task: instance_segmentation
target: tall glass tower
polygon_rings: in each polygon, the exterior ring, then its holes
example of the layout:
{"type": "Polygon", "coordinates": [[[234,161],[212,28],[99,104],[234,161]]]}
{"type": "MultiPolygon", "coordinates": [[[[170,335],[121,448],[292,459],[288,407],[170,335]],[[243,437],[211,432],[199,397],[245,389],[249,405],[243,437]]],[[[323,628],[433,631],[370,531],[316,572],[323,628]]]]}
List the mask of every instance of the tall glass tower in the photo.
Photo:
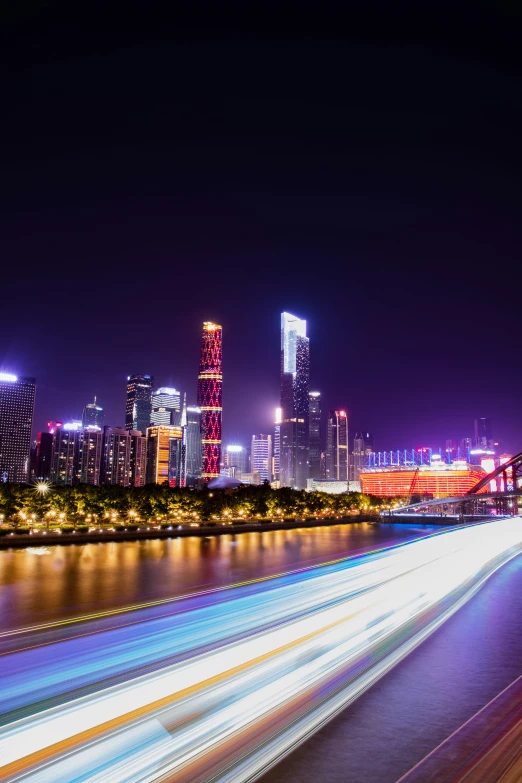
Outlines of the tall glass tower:
{"type": "Polygon", "coordinates": [[[96,404],[96,395],[94,398],[94,402],[86,404],[83,410],[82,419],[82,426],[85,428],[95,426],[101,429],[103,425],[103,408],[96,404]]]}
{"type": "Polygon", "coordinates": [[[161,387],[152,394],[152,409],[150,421],[150,425],[167,425],[180,426],[181,420],[181,393],[174,388],[165,387],[161,387]]]}
{"type": "Polygon", "coordinates": [[[309,471],[309,371],[310,363],[309,340],[306,334],[306,321],[285,312],[281,314],[281,398],[282,420],[280,427],[280,486],[289,486],[301,489],[306,488],[309,471]]]}
{"type": "Polygon", "coordinates": [[[309,393],[309,474],[310,478],[321,478],[321,393],[313,391],[309,393]]]}
{"type": "Polygon", "coordinates": [[[9,373],[0,372],[0,482],[22,483],[29,481],[29,467],[31,444],[31,434],[34,411],[35,393],[36,387],[34,378],[19,378],[9,373]]]}
{"type": "Polygon", "coordinates": [[[201,477],[203,454],[201,422],[201,409],[197,406],[186,406],[186,421],[184,425],[185,467],[185,482],[187,486],[193,486],[197,485],[197,481],[201,477]]]}
{"type": "Polygon", "coordinates": [[[222,397],[222,326],[211,322],[204,322],[203,327],[197,401],[201,411],[201,421],[203,452],[202,477],[206,480],[219,475],[220,471],[221,455],[222,397]]]}
{"type": "Polygon", "coordinates": [[[345,410],[331,410],[328,417],[327,428],[326,475],[327,479],[333,479],[345,481],[349,481],[348,438],[348,418],[345,410]]]}
{"type": "Polygon", "coordinates": [[[126,411],[125,430],[141,431],[144,436],[151,420],[152,402],[153,376],[147,375],[130,375],[127,380],[127,390],[126,411]]]}

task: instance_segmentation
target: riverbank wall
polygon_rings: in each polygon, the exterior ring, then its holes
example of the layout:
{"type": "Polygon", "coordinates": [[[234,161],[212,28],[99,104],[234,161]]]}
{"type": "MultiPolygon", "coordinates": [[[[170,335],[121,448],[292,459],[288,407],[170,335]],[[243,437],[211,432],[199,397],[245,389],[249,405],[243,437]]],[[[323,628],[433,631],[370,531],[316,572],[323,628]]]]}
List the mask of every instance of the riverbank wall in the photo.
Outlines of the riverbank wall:
{"type": "Polygon", "coordinates": [[[221,535],[232,535],[250,532],[262,532],[272,530],[291,530],[349,524],[369,523],[378,524],[427,524],[454,525],[456,520],[434,517],[413,516],[408,519],[391,517],[381,518],[376,515],[360,515],[331,519],[279,520],[247,523],[192,527],[188,526],[174,526],[164,529],[146,526],[136,530],[98,530],[90,532],[72,532],[64,533],[53,531],[24,534],[10,533],[0,537],[0,549],[40,546],[143,540],[150,539],[163,539],[183,537],[207,537],[221,535]]]}

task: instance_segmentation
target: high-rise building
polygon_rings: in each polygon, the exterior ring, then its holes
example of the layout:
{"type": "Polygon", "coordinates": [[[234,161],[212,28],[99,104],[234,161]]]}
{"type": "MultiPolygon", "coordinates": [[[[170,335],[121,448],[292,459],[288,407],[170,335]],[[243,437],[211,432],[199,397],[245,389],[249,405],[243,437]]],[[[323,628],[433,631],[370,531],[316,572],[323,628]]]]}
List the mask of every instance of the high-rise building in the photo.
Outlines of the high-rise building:
{"type": "Polygon", "coordinates": [[[94,398],[94,402],[86,404],[83,410],[82,421],[82,427],[97,427],[101,429],[103,425],[103,408],[96,404],[96,395],[94,398]]]}
{"type": "Polygon", "coordinates": [[[321,396],[320,392],[309,392],[309,477],[318,479],[321,478],[321,396]]]}
{"type": "Polygon", "coordinates": [[[222,326],[211,322],[204,322],[203,327],[200,366],[198,378],[198,405],[201,410],[201,420],[203,451],[202,477],[207,480],[220,474],[221,455],[222,395],[222,326]]]}
{"type": "Polygon", "coordinates": [[[274,477],[274,481],[279,482],[280,480],[280,433],[282,417],[282,412],[281,408],[276,408],[273,447],[273,463],[272,472],[274,477]]]}
{"type": "Polygon", "coordinates": [[[150,425],[154,425],[181,426],[181,399],[180,392],[173,388],[165,387],[161,387],[152,394],[152,408],[150,420],[150,425]]]}
{"type": "Polygon", "coordinates": [[[119,428],[112,428],[105,425],[103,437],[103,449],[101,471],[101,483],[109,485],[114,485],[128,487],[130,482],[131,431],[134,434],[137,432],[141,435],[141,431],[135,431],[119,428]]]}
{"type": "Polygon", "coordinates": [[[150,425],[152,402],[153,376],[147,375],[133,375],[128,377],[127,382],[127,392],[126,409],[125,430],[141,431],[144,436],[147,429],[150,425]]]}
{"type": "Polygon", "coordinates": [[[357,432],[354,437],[352,459],[352,464],[353,466],[351,480],[355,481],[359,481],[360,472],[364,465],[366,457],[373,452],[373,439],[371,433],[367,432],[357,432]]]}
{"type": "Polygon", "coordinates": [[[68,429],[61,427],[56,429],[53,438],[52,457],[50,479],[53,484],[61,486],[69,486],[77,483],[79,446],[79,439],[80,431],[75,429],[68,429]]]}
{"type": "Polygon", "coordinates": [[[280,482],[282,486],[289,486],[301,489],[307,488],[308,466],[309,368],[310,363],[309,348],[309,340],[306,334],[306,321],[285,312],[281,316],[281,398],[282,420],[280,427],[280,482]]]}
{"type": "Polygon", "coordinates": [[[129,481],[129,485],[133,487],[140,487],[145,485],[146,481],[147,449],[147,437],[139,431],[130,431],[130,440],[129,481]]]}
{"type": "Polygon", "coordinates": [[[248,472],[248,457],[246,448],[238,444],[228,444],[224,451],[224,465],[227,476],[234,478],[241,478],[242,475],[248,472]]]}
{"type": "Polygon", "coordinates": [[[494,442],[492,434],[492,422],[491,418],[483,418],[474,419],[474,423],[475,447],[488,450],[493,450],[494,446],[494,442]]]}
{"type": "Polygon", "coordinates": [[[53,445],[53,435],[48,432],[39,432],[37,436],[35,450],[35,478],[40,481],[46,481],[50,480],[51,474],[52,449],[53,445]]]}
{"type": "Polygon", "coordinates": [[[166,484],[173,487],[182,486],[182,438],[183,434],[181,426],[173,426],[161,425],[149,427],[147,431],[147,483],[166,484]]]}
{"type": "Polygon", "coordinates": [[[345,410],[331,410],[328,415],[327,430],[326,473],[326,479],[334,479],[348,482],[348,418],[345,410]]]}
{"type": "Polygon", "coordinates": [[[195,486],[202,473],[203,450],[202,437],[202,432],[201,409],[197,406],[186,406],[186,423],[184,426],[184,431],[183,438],[185,450],[185,482],[186,486],[195,486]]]}
{"type": "Polygon", "coordinates": [[[31,433],[33,420],[36,383],[34,378],[19,377],[5,372],[0,372],[0,482],[22,483],[29,480],[31,441],[31,433]]]}
{"type": "Polygon", "coordinates": [[[252,436],[251,449],[251,472],[259,474],[261,483],[272,480],[272,437],[269,435],[260,434],[252,436]]]}
{"type": "Polygon", "coordinates": [[[78,433],[77,444],[78,453],[76,475],[77,482],[83,484],[95,485],[96,486],[100,484],[101,461],[103,445],[103,433],[96,424],[91,427],[87,427],[82,431],[78,433]]]}

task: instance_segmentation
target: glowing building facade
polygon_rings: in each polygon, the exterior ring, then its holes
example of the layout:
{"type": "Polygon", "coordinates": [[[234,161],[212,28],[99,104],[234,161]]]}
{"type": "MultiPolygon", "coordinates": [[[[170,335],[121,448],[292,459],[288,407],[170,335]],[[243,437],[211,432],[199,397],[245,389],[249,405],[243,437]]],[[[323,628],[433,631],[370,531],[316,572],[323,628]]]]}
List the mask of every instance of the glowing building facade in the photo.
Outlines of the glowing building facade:
{"type": "Polygon", "coordinates": [[[161,387],[152,394],[152,405],[150,421],[150,425],[155,425],[180,426],[181,420],[181,397],[180,392],[173,388],[165,387],[161,387]]]}
{"type": "Polygon", "coordinates": [[[333,410],[329,412],[327,424],[326,478],[341,481],[349,481],[348,439],[348,418],[345,410],[333,410]]]}
{"type": "Polygon", "coordinates": [[[317,479],[321,477],[321,396],[320,392],[309,392],[309,477],[317,479]]]}
{"type": "Polygon", "coordinates": [[[228,444],[224,452],[224,459],[225,475],[232,478],[236,478],[240,479],[242,475],[248,473],[248,466],[247,451],[245,447],[237,444],[228,444]]]}
{"type": "Polygon", "coordinates": [[[203,327],[200,366],[198,378],[198,405],[201,410],[201,423],[203,452],[202,469],[202,477],[207,480],[220,474],[221,454],[222,408],[222,326],[211,322],[204,322],[203,327]]]}
{"type": "Polygon", "coordinates": [[[166,484],[173,487],[182,486],[182,444],[183,432],[181,426],[171,426],[161,425],[147,428],[147,483],[166,484]]]}
{"type": "Polygon", "coordinates": [[[31,441],[31,433],[34,411],[35,392],[36,388],[34,378],[18,378],[10,373],[0,372],[0,482],[22,483],[29,481],[31,441]]]}
{"type": "Polygon", "coordinates": [[[272,472],[274,477],[274,481],[279,482],[280,480],[280,444],[282,413],[281,408],[276,408],[275,417],[274,437],[273,442],[273,463],[272,472]]]}
{"type": "Polygon", "coordinates": [[[259,475],[260,483],[272,480],[272,437],[269,435],[260,434],[252,436],[251,447],[251,472],[259,475]]]}
{"type": "Polygon", "coordinates": [[[147,429],[150,425],[152,405],[153,376],[147,375],[133,375],[128,377],[127,382],[126,416],[125,425],[126,430],[140,431],[144,436],[147,429]]]}
{"type": "Polygon", "coordinates": [[[285,312],[281,314],[281,399],[282,419],[280,427],[280,485],[302,489],[306,488],[309,470],[308,462],[309,452],[309,381],[310,363],[309,340],[306,334],[306,321],[285,312]]]}
{"type": "MultiPolygon", "coordinates": [[[[416,494],[437,498],[463,496],[470,490],[486,475],[485,471],[478,466],[471,465],[463,461],[449,464],[442,462],[436,465],[405,466],[401,467],[364,468],[360,473],[361,488],[363,493],[380,496],[409,498],[413,488],[416,494]]],[[[485,487],[481,492],[487,492],[489,487],[485,487]]]]}

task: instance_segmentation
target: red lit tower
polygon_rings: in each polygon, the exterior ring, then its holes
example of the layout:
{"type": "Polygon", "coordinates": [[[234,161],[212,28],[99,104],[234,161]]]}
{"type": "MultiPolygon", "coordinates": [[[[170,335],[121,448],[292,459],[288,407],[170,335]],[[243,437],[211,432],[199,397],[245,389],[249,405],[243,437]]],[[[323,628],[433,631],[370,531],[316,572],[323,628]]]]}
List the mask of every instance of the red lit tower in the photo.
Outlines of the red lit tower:
{"type": "Polygon", "coordinates": [[[203,327],[200,368],[198,379],[198,405],[201,410],[201,425],[203,452],[202,477],[206,480],[219,475],[220,471],[221,455],[222,394],[222,326],[211,322],[204,322],[203,327]]]}

